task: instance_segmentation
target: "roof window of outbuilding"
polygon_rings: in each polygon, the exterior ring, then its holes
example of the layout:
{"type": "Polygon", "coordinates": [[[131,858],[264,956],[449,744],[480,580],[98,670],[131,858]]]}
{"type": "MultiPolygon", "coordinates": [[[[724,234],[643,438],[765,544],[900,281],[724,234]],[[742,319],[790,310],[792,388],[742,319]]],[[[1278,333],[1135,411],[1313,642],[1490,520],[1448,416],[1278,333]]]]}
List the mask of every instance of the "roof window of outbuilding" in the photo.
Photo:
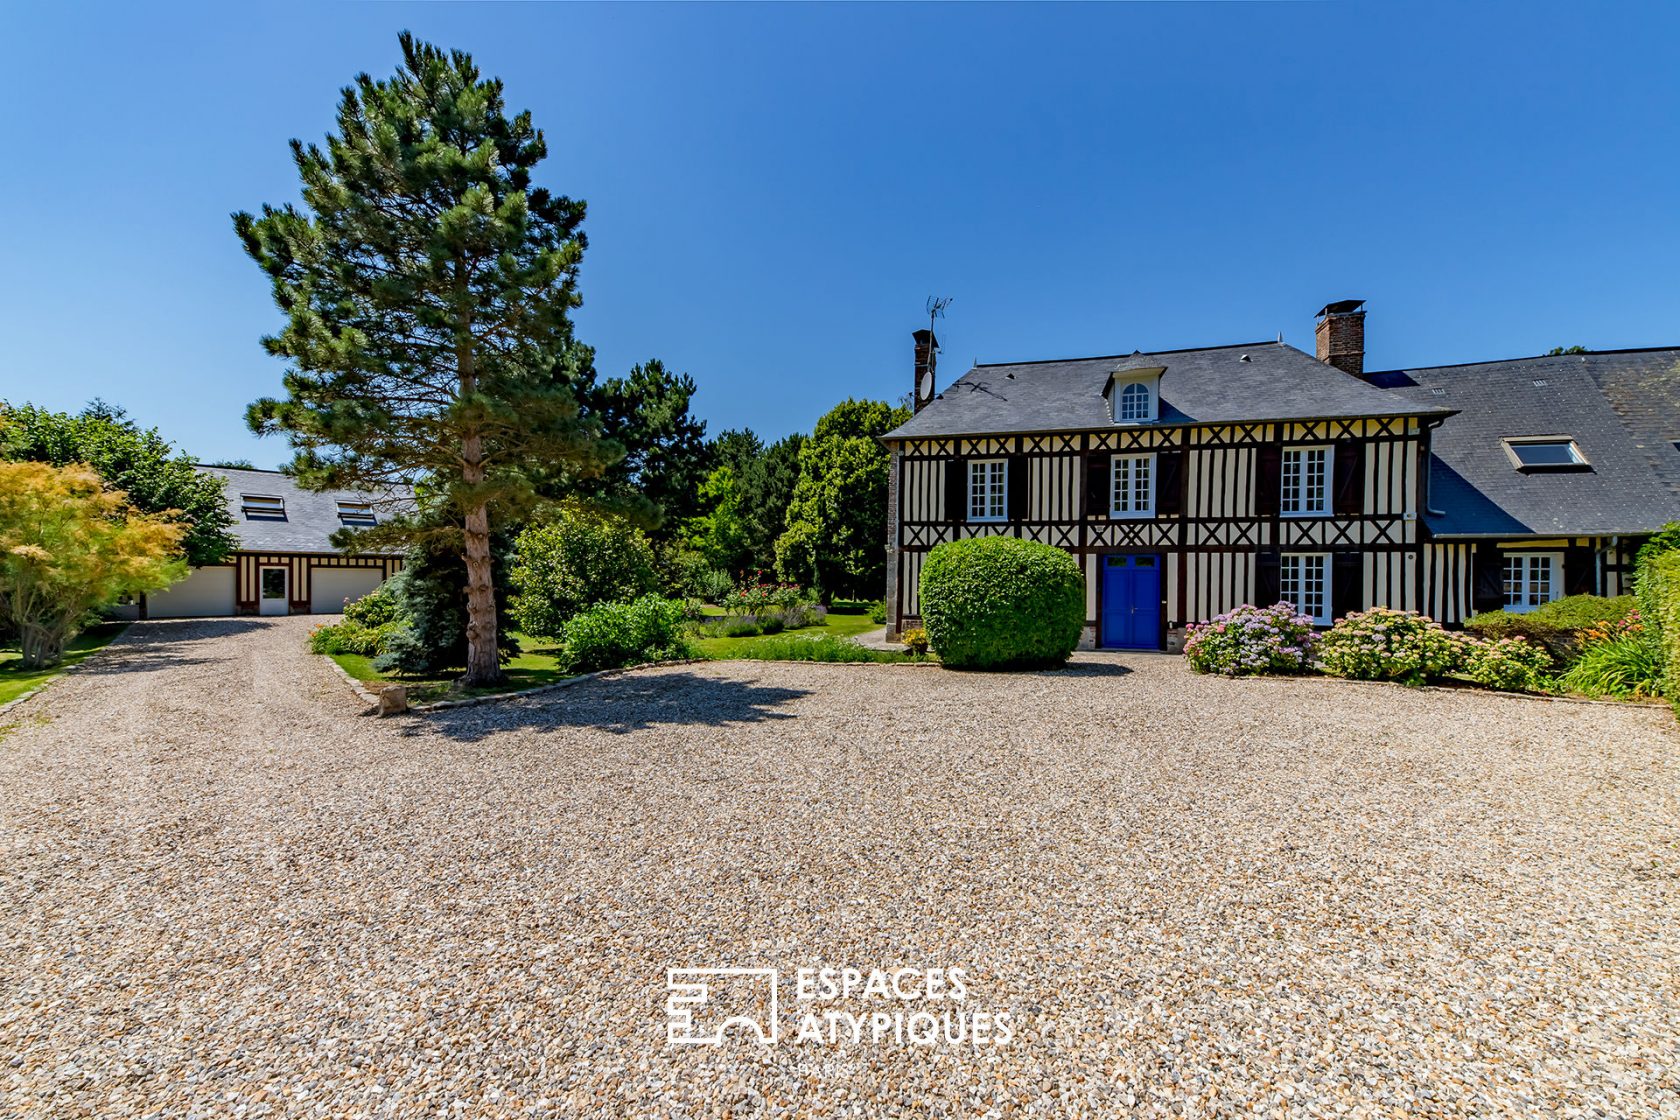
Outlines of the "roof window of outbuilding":
{"type": "Polygon", "coordinates": [[[247,519],[266,520],[284,520],[286,516],[284,497],[269,495],[242,494],[242,512],[247,519]]]}
{"type": "Polygon", "coordinates": [[[1502,441],[1516,469],[1523,472],[1585,470],[1590,469],[1590,465],[1574,440],[1567,436],[1550,437],[1508,438],[1502,441]]]}
{"type": "Polygon", "coordinates": [[[339,500],[337,504],[337,514],[343,524],[369,526],[377,524],[377,519],[371,503],[367,501],[339,500]]]}

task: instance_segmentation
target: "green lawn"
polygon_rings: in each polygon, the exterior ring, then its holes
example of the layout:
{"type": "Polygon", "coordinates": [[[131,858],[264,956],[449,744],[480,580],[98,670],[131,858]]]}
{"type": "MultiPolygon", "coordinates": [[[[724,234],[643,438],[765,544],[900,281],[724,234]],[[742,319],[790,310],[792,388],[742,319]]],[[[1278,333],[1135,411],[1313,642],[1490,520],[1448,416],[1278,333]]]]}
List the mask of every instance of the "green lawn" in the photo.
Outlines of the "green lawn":
{"type": "Polygon", "coordinates": [[[509,680],[505,686],[492,689],[460,689],[455,687],[453,675],[430,677],[405,677],[393,674],[382,674],[373,668],[372,658],[357,654],[333,654],[332,658],[355,679],[372,684],[399,683],[407,685],[410,703],[424,703],[442,699],[474,696],[492,692],[513,691],[535,687],[561,679],[568,675],[562,671],[550,640],[515,634],[523,652],[503,666],[509,680]]]}
{"type": "MultiPolygon", "coordinates": [[[[376,672],[370,657],[354,654],[331,655],[353,678],[369,684],[400,683],[408,686],[410,703],[420,703],[536,687],[566,677],[556,656],[553,641],[515,634],[524,652],[505,666],[509,684],[495,689],[457,689],[452,675],[431,677],[404,677],[376,672]]],[[[829,613],[825,624],[777,634],[735,638],[708,638],[695,641],[700,654],[709,659],[725,660],[752,656],[752,647],[760,647],[760,655],[791,639],[824,635],[845,639],[880,627],[865,613],[829,613]]],[[[882,651],[875,660],[901,660],[906,656],[882,651]]],[[[707,614],[723,614],[716,607],[707,609],[707,614]]]]}
{"type": "Polygon", "coordinates": [[[60,665],[47,669],[25,671],[20,666],[21,652],[9,649],[0,650],[0,706],[32,691],[68,667],[77,663],[93,652],[108,644],[126,628],[126,623],[117,622],[98,625],[83,632],[69,643],[64,660],[60,665]]]}
{"type": "MultiPolygon", "coordinates": [[[[842,613],[831,610],[824,625],[783,632],[788,635],[808,635],[827,634],[839,638],[848,638],[881,627],[870,619],[867,613],[842,613]]],[[[781,638],[779,634],[732,638],[721,637],[699,639],[695,643],[704,657],[723,660],[737,657],[746,648],[781,638]]]]}

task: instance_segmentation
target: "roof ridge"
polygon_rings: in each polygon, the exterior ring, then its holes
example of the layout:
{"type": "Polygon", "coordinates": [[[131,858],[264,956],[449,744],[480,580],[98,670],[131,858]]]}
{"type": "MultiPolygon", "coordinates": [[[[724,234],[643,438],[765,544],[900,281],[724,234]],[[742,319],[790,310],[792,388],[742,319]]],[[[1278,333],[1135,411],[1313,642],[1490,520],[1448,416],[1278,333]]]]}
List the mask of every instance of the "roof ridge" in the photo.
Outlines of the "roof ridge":
{"type": "Polygon", "coordinates": [[[1285,345],[1277,339],[1267,339],[1254,342],[1238,342],[1226,344],[1145,351],[1135,351],[1121,354],[1097,355],[1003,362],[975,363],[971,368],[977,369],[1040,364],[1058,364],[1084,361],[1117,360],[1141,355],[1148,356],[1248,347],[1285,345]]]}
{"type": "Polygon", "coordinates": [[[1673,345],[1589,350],[1573,353],[1529,355],[1433,365],[1420,365],[1368,371],[1366,376],[1459,368],[1552,358],[1582,357],[1592,355],[1612,355],[1680,351],[1680,344],[1673,345]]]}

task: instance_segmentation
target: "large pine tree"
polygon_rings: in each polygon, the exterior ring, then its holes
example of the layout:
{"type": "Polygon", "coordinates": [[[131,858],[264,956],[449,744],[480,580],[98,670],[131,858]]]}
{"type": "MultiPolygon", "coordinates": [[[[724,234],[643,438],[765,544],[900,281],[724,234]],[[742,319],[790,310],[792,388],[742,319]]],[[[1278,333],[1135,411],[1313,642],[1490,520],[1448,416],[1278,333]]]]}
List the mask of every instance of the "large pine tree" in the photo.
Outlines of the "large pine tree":
{"type": "Polygon", "coordinates": [[[574,387],[588,376],[589,351],[575,340],[569,314],[580,302],[575,280],[584,248],[584,204],[531,185],[532,169],[548,152],[528,113],[506,115],[501,81],[483,78],[469,55],[424,44],[402,34],[402,67],[387,81],[362,75],[346,90],[325,149],[292,141],[304,203],[233,215],[246,250],[272,278],[274,297],[288,321],[264,346],[289,362],[283,399],[260,399],[248,412],[254,431],[286,433],[297,452],[292,468],[304,486],[376,488],[393,483],[420,484],[434,516],[392,520],[362,544],[426,541],[435,548],[439,531],[460,542],[467,574],[467,684],[483,685],[500,679],[490,533],[492,519],[513,516],[533,498],[536,480],[597,475],[623,453],[580,410],[574,387]]]}

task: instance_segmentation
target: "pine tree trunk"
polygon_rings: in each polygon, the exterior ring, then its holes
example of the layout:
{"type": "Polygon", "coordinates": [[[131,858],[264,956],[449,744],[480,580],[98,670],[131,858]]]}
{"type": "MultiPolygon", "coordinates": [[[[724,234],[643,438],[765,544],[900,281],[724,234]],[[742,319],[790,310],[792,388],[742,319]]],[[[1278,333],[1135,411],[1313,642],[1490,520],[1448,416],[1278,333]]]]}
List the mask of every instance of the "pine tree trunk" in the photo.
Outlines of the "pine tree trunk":
{"type": "MultiPolygon", "coordinates": [[[[467,669],[461,683],[470,687],[483,687],[500,683],[504,676],[499,663],[497,624],[487,506],[481,500],[466,510],[464,521],[464,551],[467,574],[467,669]]],[[[464,479],[469,485],[480,485],[485,479],[480,436],[470,435],[463,441],[464,479]]]]}

